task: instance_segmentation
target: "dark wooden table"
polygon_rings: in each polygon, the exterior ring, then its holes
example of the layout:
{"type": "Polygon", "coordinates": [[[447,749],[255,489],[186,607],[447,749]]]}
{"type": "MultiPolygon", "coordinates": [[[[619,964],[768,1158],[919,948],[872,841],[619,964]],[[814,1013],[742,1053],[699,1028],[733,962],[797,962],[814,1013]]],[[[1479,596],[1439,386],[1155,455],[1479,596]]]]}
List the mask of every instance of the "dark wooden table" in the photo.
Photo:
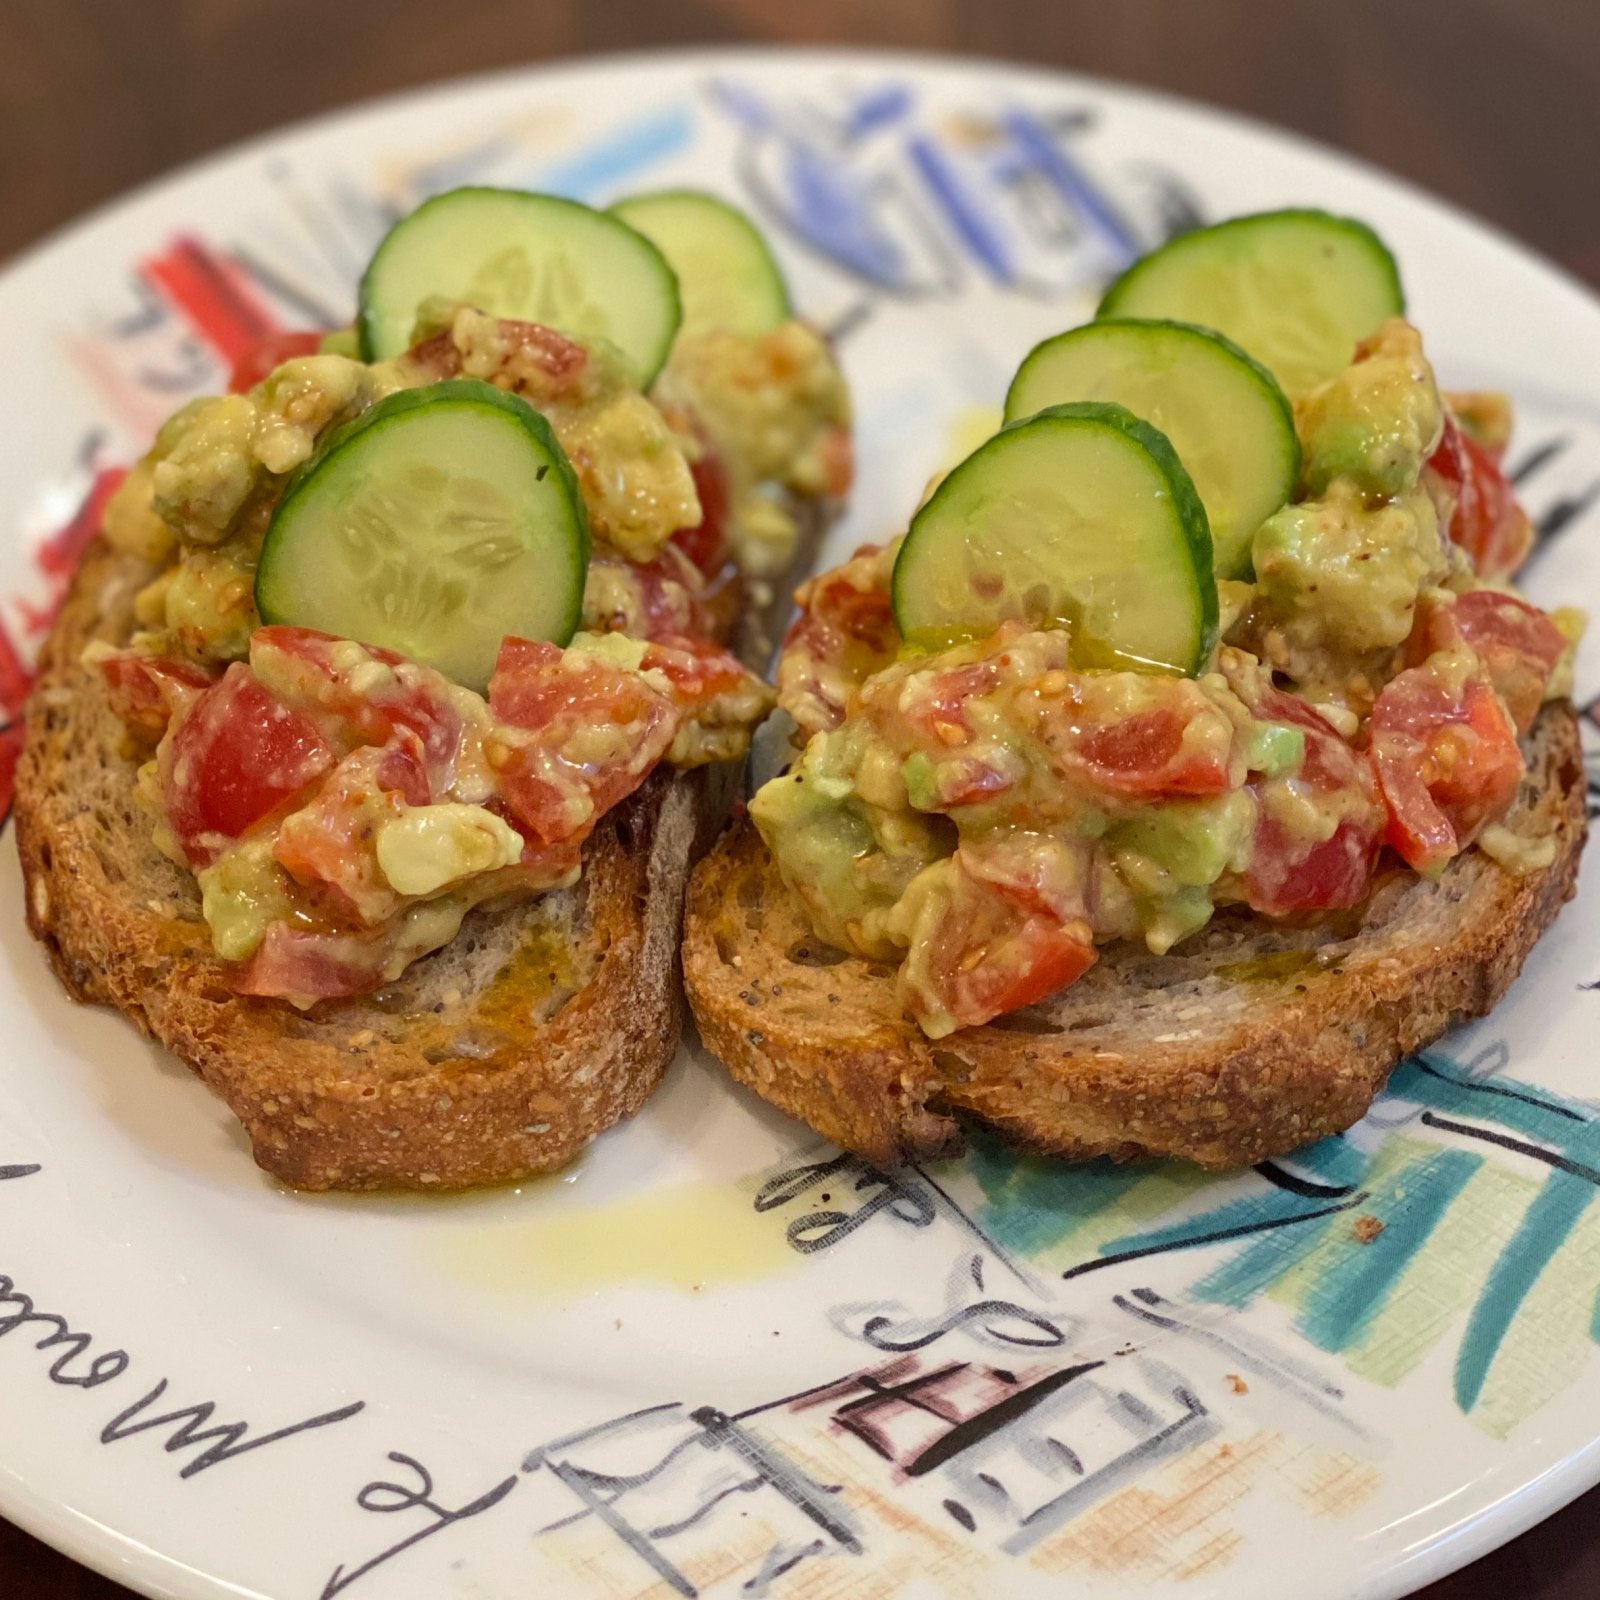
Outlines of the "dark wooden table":
{"type": "MultiPolygon", "coordinates": [[[[872,43],[996,55],[1127,79],[1233,107],[1331,142],[1398,172],[1478,212],[1600,286],[1600,9],[1595,0],[973,0],[451,0],[21,0],[0,0],[0,258],[120,191],[201,153],[299,116],[450,75],[585,52],[736,41],[872,43]]],[[[1428,1600],[1591,1600],[1600,1595],[1600,1489],[1499,1552],[1425,1592],[1428,1600]]],[[[113,1600],[127,1591],[85,1571],[0,1521],[0,1595],[25,1600],[113,1600]]]]}

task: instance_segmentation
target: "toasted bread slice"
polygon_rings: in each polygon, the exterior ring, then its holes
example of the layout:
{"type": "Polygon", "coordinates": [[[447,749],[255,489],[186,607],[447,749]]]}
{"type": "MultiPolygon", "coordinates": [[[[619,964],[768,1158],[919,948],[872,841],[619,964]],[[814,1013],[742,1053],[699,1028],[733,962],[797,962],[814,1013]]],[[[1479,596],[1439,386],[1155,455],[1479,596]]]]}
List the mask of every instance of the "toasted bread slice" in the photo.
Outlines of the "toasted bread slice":
{"type": "Polygon", "coordinates": [[[674,1055],[682,1020],[676,965],[684,890],[698,829],[708,836],[715,819],[718,775],[659,773],[600,826],[585,848],[583,877],[573,889],[471,915],[456,940],[376,996],[298,1011],[285,1002],[237,996],[213,951],[193,878],[154,848],[150,819],[134,802],[135,767],[97,675],[79,661],[91,639],[124,644],[132,630],[132,599],[149,570],[97,543],[85,559],[41,659],[16,784],[15,820],[31,925],[67,988],[81,1000],[113,1004],[193,1068],[244,1122],[260,1166],[302,1188],[457,1187],[501,1181],[563,1165],[597,1132],[640,1108],[674,1055]]]}
{"type": "Polygon", "coordinates": [[[1086,977],[1048,1001],[933,1043],[898,1009],[892,971],[822,945],[749,821],[733,827],[697,869],[690,887],[684,954],[685,985],[704,1041],[736,1078],[838,1144],[882,1165],[951,1150],[959,1144],[958,1111],[973,1114],[1035,1148],[1072,1157],[1181,1157],[1215,1170],[1244,1166],[1346,1128],[1361,1117],[1395,1064],[1463,1019],[1487,1012],[1511,984],[1536,940],[1572,893],[1586,828],[1585,787],[1576,716],[1566,703],[1547,706],[1528,741],[1529,772],[1505,826],[1521,840],[1553,842],[1551,863],[1519,877],[1477,849],[1456,860],[1437,882],[1399,871],[1383,879],[1361,911],[1293,927],[1232,910],[1163,958],[1125,941],[1106,947],[1086,977]]]}

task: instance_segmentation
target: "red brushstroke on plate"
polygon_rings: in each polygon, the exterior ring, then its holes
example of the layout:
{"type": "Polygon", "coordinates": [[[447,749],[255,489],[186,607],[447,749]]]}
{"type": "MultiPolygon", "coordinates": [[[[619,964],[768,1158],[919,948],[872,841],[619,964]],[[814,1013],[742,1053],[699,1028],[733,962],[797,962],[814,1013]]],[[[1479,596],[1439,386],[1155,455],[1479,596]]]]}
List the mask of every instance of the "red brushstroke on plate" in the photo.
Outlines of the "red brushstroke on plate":
{"type": "MultiPolygon", "coordinates": [[[[15,603],[22,618],[25,636],[36,637],[48,632],[60,608],[76,565],[100,528],[107,500],[127,475],[124,467],[110,467],[97,470],[89,489],[72,516],[40,544],[32,559],[49,584],[49,597],[42,606],[18,599],[15,603]]],[[[0,620],[0,825],[9,817],[14,793],[15,770],[22,743],[22,713],[35,674],[5,621],[0,620]]]]}
{"type": "Polygon", "coordinates": [[[141,273],[182,315],[228,367],[266,337],[283,330],[271,312],[255,295],[243,273],[228,259],[191,236],[179,236],[162,253],[141,263],[141,273]]]}

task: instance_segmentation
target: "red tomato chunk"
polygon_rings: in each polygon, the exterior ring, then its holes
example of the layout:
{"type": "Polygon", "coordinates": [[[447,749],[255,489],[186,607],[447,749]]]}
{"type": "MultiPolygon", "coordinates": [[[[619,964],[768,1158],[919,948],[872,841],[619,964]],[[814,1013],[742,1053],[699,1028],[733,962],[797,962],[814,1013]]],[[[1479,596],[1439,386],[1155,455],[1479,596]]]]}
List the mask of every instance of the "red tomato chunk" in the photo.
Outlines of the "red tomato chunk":
{"type": "Polygon", "coordinates": [[[1371,718],[1371,751],[1389,818],[1385,839],[1404,860],[1419,871],[1436,872],[1468,845],[1485,824],[1502,816],[1512,803],[1525,769],[1514,725],[1503,701],[1484,677],[1472,676],[1456,683],[1427,665],[1402,671],[1380,694],[1371,718]]]}
{"type": "Polygon", "coordinates": [[[220,681],[196,698],[162,747],[160,772],[166,815],[190,863],[197,867],[209,864],[232,842],[261,821],[300,800],[334,765],[336,756],[312,720],[264,687],[243,663],[234,663],[220,681]]]}

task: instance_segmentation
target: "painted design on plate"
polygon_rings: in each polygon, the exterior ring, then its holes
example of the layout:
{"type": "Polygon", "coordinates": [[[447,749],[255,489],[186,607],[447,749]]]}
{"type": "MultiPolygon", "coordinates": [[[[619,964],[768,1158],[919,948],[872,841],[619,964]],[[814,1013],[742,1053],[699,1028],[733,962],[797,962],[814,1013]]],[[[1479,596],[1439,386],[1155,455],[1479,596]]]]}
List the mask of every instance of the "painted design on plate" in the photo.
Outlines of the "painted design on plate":
{"type": "Polygon", "coordinates": [[[880,1255],[906,1262],[898,1282],[944,1286],[914,1306],[897,1300],[829,1304],[819,1333],[876,1353],[831,1381],[729,1413],[702,1397],[650,1406],[547,1443],[526,1457],[544,1556],[610,1595],[764,1593],[804,1564],[816,1570],[780,1592],[801,1597],[896,1593],[917,1573],[951,1583],[1009,1557],[1045,1573],[1116,1572],[1147,1581],[1188,1577],[1226,1563],[1240,1546],[1243,1502],[1260,1494],[1285,1498],[1295,1515],[1345,1516],[1378,1492],[1391,1443],[1355,1416],[1349,1381],[1395,1387],[1439,1345],[1454,1341],[1453,1401],[1488,1437],[1504,1438],[1580,1374],[1600,1333],[1599,1117],[1591,1107],[1503,1074],[1509,1052],[1497,1041],[1463,1063],[1432,1051],[1403,1064],[1369,1117],[1350,1132],[1228,1180],[1179,1166],[1070,1165],[1026,1156],[980,1135],[964,1160],[890,1174],[823,1148],[748,1180],[749,1205],[808,1260],[874,1238],[880,1255]],[[1289,1334],[1266,1335],[1244,1312],[1266,1300],[1290,1313],[1289,1334]],[[836,1563],[843,1556],[871,1556],[870,1573],[836,1563]]]}
{"type": "MultiPolygon", "coordinates": [[[[488,1516],[521,1516],[538,1560],[595,1596],[775,1595],[794,1600],[972,1592],[966,1581],[1016,1562],[1041,1574],[1125,1574],[1139,1584],[1192,1577],[1228,1563],[1248,1535],[1252,1499],[1299,1518],[1348,1516],[1382,1489],[1389,1441],[1356,1415],[1360,1386],[1448,1382],[1451,1402],[1487,1438],[1504,1439],[1580,1376],[1600,1339],[1600,1112],[1512,1076],[1509,1046],[1498,1041],[1461,1060],[1435,1050],[1404,1064],[1369,1117],[1350,1133],[1225,1181],[1177,1166],[1074,1166],[1024,1157],[980,1136],[962,1161],[887,1175],[827,1149],[805,1152],[747,1182],[751,1272],[775,1256],[803,1262],[817,1339],[840,1351],[837,1378],[733,1411],[689,1394],[547,1440],[464,1493],[440,1489],[423,1461],[395,1449],[354,1502],[377,1518],[370,1547],[331,1565],[321,1600],[357,1588],[421,1545],[488,1516]],[[891,1247],[910,1301],[834,1302],[829,1263],[867,1240],[891,1247]]],[[[391,221],[427,194],[464,182],[518,184],[604,200],[694,147],[706,124],[732,133],[737,189],[776,233],[832,273],[852,306],[842,337],[881,299],[956,298],[975,282],[1035,298],[1082,290],[1202,213],[1185,180],[1168,171],[1096,171],[1079,148],[1093,115],[1065,100],[934,115],[903,81],[843,82],[823,101],[787,101],[731,76],[706,83],[699,99],[647,107],[574,148],[572,113],[558,104],[365,175],[306,176],[274,164],[275,212],[245,239],[181,235],[128,271],[122,305],[63,333],[68,358],[93,385],[105,417],[36,519],[34,574],[0,613],[0,797],[8,808],[30,660],[131,450],[183,399],[219,388],[237,357],[270,332],[344,320],[359,269],[391,221]]],[[[1600,501],[1600,482],[1546,493],[1575,444],[1565,433],[1530,446],[1514,473],[1548,541],[1581,525],[1600,501]]],[[[1593,807],[1600,811],[1600,700],[1584,708],[1593,807]]],[[[0,1181],[40,1170],[0,1165],[0,1181]]]]}
{"type": "Polygon", "coordinates": [[[869,285],[903,296],[954,295],[976,273],[1007,289],[1049,297],[1111,276],[1157,239],[1199,220],[1198,206],[1182,182],[1166,171],[1142,174],[1149,192],[1139,197],[1149,218],[1131,219],[1081,163],[1072,145],[1093,119],[1080,108],[1003,105],[932,121],[923,113],[915,88],[893,80],[841,91],[827,104],[776,100],[732,79],[712,85],[714,103],[742,130],[737,169],[746,195],[765,219],[869,285]]]}

